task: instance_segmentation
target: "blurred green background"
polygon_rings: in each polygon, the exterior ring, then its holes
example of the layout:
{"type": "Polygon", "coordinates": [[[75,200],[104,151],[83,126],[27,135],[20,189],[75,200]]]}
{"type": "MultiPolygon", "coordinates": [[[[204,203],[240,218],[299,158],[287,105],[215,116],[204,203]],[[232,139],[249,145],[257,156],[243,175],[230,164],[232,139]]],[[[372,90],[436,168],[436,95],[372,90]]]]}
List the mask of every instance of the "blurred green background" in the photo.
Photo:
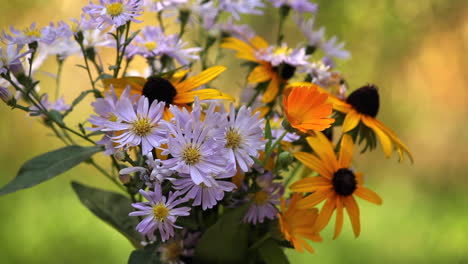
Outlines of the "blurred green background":
{"type": "MultiPolygon", "coordinates": [[[[345,41],[353,56],[350,60],[338,63],[352,90],[369,82],[377,84],[380,88],[382,107],[378,118],[398,133],[411,150],[415,158],[415,164],[398,164],[395,156],[390,160],[385,159],[380,148],[359,157],[354,165],[366,174],[367,185],[382,196],[384,204],[380,207],[361,201],[362,235],[354,240],[347,218],[343,233],[338,240],[332,240],[332,224],[323,232],[324,242],[313,244],[316,254],[288,252],[293,263],[468,263],[468,179],[466,175],[468,160],[467,105],[468,67],[468,2],[463,0],[353,0],[321,0],[318,23],[327,27],[327,37],[334,35],[345,41]]],[[[0,197],[0,263],[125,263],[132,248],[126,239],[95,217],[79,203],[70,186],[71,179],[112,190],[112,185],[87,165],[81,165],[72,171],[32,189],[0,197]]],[[[27,160],[41,153],[62,146],[37,120],[26,117],[22,111],[12,111],[2,103],[0,109],[0,185],[4,185],[14,177],[19,167],[27,160]]],[[[6,29],[10,25],[23,27],[36,20],[43,27],[50,21],[66,20],[79,16],[81,7],[87,4],[87,0],[1,0],[0,29],[6,29]]],[[[62,89],[69,101],[88,86],[85,72],[72,65],[82,62],[78,58],[67,61],[62,83],[62,89]]],[[[272,38],[276,28],[276,13],[256,20],[256,29],[264,36],[272,38]]],[[[38,72],[42,90],[49,91],[48,87],[53,87],[54,80],[38,72]]],[[[286,38],[296,42],[297,31],[292,23],[287,25],[286,38]]],[[[71,117],[70,123],[90,114],[90,107],[82,107],[80,112],[71,117]]],[[[55,72],[55,62],[51,58],[43,68],[55,72]]],[[[233,69],[225,74],[236,74],[233,69]]]]}

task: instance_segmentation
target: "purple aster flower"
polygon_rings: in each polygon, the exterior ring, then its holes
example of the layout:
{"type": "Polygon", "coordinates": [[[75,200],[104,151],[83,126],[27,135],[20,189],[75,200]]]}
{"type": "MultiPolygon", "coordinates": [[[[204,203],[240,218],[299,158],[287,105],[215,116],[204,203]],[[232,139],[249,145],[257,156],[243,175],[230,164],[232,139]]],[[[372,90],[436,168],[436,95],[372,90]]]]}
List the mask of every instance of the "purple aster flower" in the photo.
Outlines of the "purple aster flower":
{"type": "Polygon", "coordinates": [[[321,26],[318,30],[314,30],[315,18],[310,18],[309,20],[305,20],[302,16],[295,16],[294,19],[296,23],[299,27],[302,32],[307,39],[308,43],[306,44],[311,47],[318,48],[324,41],[325,28],[321,26]]]}
{"type": "Polygon", "coordinates": [[[249,223],[255,224],[264,222],[265,218],[272,219],[276,218],[278,211],[276,207],[280,202],[280,198],[284,191],[284,189],[281,184],[273,183],[274,175],[270,172],[266,172],[265,174],[257,178],[257,185],[262,188],[254,193],[249,194],[248,199],[252,203],[243,219],[244,222],[249,223]]]}
{"type": "Polygon", "coordinates": [[[264,143],[263,136],[264,138],[263,126],[264,120],[259,118],[260,112],[256,112],[253,116],[251,109],[244,106],[240,108],[236,115],[235,106],[231,103],[228,122],[225,127],[225,135],[226,143],[225,148],[232,163],[238,162],[237,163],[242,171],[245,172],[249,171],[254,162],[253,157],[258,159],[259,151],[264,149],[264,143]]]}
{"type": "MultiPolygon", "coordinates": [[[[48,94],[44,94],[41,99],[41,105],[47,110],[54,110],[59,112],[63,112],[68,110],[72,107],[71,106],[66,104],[63,96],[60,98],[54,103],[50,102],[48,98],[48,94]]],[[[32,114],[37,114],[39,113],[39,109],[35,106],[30,106],[30,110],[32,114]]],[[[39,116],[43,116],[42,114],[39,116]]]]}
{"type": "Polygon", "coordinates": [[[271,63],[274,67],[284,63],[288,64],[295,67],[306,65],[308,57],[305,53],[305,48],[300,48],[292,49],[287,46],[284,42],[280,47],[273,46],[269,46],[267,49],[259,51],[256,55],[257,59],[267,61],[271,63]]]}
{"type": "Polygon", "coordinates": [[[98,24],[94,19],[90,18],[88,18],[85,14],[81,14],[80,18],[79,20],[74,18],[70,19],[73,23],[71,27],[72,31],[75,33],[79,32],[80,31],[85,31],[95,29],[97,28],[98,24]]]}
{"type": "Polygon", "coordinates": [[[346,59],[350,58],[350,52],[346,50],[344,50],[344,47],[345,43],[343,42],[337,43],[338,40],[336,36],[333,36],[330,40],[322,43],[321,48],[325,53],[327,57],[333,57],[341,59],[346,59]]]}
{"type": "Polygon", "coordinates": [[[160,185],[164,180],[168,180],[172,181],[175,178],[169,178],[175,172],[166,168],[165,168],[160,159],[153,159],[153,155],[150,151],[146,156],[146,162],[147,167],[130,167],[120,170],[119,174],[124,175],[139,172],[141,178],[147,186],[152,187],[156,185],[160,185]]]}
{"type": "Polygon", "coordinates": [[[9,103],[14,97],[10,90],[8,88],[1,86],[0,87],[0,99],[4,101],[5,103],[9,103]]]}
{"type": "Polygon", "coordinates": [[[222,23],[217,25],[221,31],[222,31],[236,38],[241,39],[247,42],[254,37],[255,37],[256,34],[252,28],[248,25],[247,24],[241,25],[234,24],[232,17],[230,17],[226,23],[222,23]]]}
{"type": "Polygon", "coordinates": [[[231,171],[234,166],[227,158],[224,149],[226,141],[222,139],[224,128],[217,128],[217,126],[209,121],[218,119],[209,117],[203,120],[193,118],[185,118],[185,116],[177,106],[171,106],[170,110],[174,116],[172,122],[162,121],[161,129],[168,134],[168,148],[162,152],[163,156],[169,154],[173,157],[162,162],[166,165],[179,173],[190,175],[194,183],[198,185],[202,183],[208,186],[212,185],[211,174],[219,175],[227,171],[231,171]]]}
{"type": "Polygon", "coordinates": [[[20,59],[27,55],[28,54],[32,51],[28,51],[21,53],[22,46],[20,45],[8,45],[5,51],[5,53],[2,47],[0,47],[0,74],[2,74],[6,73],[8,69],[14,65],[21,65],[21,63],[20,59]]]}
{"type": "Polygon", "coordinates": [[[144,196],[148,201],[148,202],[133,203],[132,206],[138,210],[129,214],[131,216],[147,216],[136,227],[137,231],[153,240],[156,240],[155,231],[158,230],[163,242],[174,236],[174,228],[182,229],[183,228],[174,224],[179,216],[188,216],[191,209],[188,207],[181,207],[175,208],[180,204],[186,202],[186,200],[178,198],[180,194],[178,192],[172,193],[171,191],[167,197],[162,195],[161,187],[156,184],[154,192],[150,191],[146,192],[144,190],[140,190],[140,194],[144,196]]]}
{"type": "Polygon", "coordinates": [[[231,178],[235,172],[233,173],[231,172],[218,175],[211,174],[211,178],[206,179],[210,182],[211,187],[203,183],[195,184],[189,175],[180,174],[181,178],[173,181],[174,189],[178,190],[182,193],[187,193],[185,197],[187,199],[192,199],[194,200],[192,204],[194,206],[200,206],[201,204],[203,210],[210,209],[218,203],[218,201],[222,200],[225,192],[230,192],[236,188],[235,184],[231,182],[222,179],[231,178]]]}
{"type": "Polygon", "coordinates": [[[282,6],[286,6],[289,7],[295,11],[300,13],[309,12],[314,13],[317,11],[318,7],[317,3],[312,3],[307,0],[269,0],[272,4],[274,7],[278,8],[282,6]]]}
{"type": "Polygon", "coordinates": [[[142,154],[145,155],[155,147],[158,147],[163,142],[164,137],[157,132],[156,128],[162,117],[165,105],[164,101],[159,103],[156,99],[150,106],[148,100],[145,96],[141,96],[135,106],[133,104],[129,97],[121,97],[119,101],[116,105],[114,114],[117,118],[117,122],[107,122],[104,129],[101,131],[120,131],[121,134],[111,138],[114,142],[119,144],[118,148],[123,147],[129,147],[141,145],[142,149],[142,154]]]}
{"type": "Polygon", "coordinates": [[[258,9],[260,8],[264,8],[265,7],[264,3],[260,0],[220,0],[219,3],[219,9],[232,14],[232,15],[236,20],[240,20],[240,14],[249,14],[262,15],[263,11],[258,9]]]}
{"type": "Polygon", "coordinates": [[[104,27],[105,25],[109,25],[119,27],[125,24],[129,21],[138,22],[136,23],[142,22],[135,19],[135,17],[141,16],[143,10],[141,6],[140,0],[100,0],[99,4],[94,4],[90,1],[89,5],[83,8],[83,12],[91,16],[99,25],[99,27],[104,27]]]}
{"type": "Polygon", "coordinates": [[[176,9],[181,6],[188,4],[188,0],[164,0],[160,1],[154,0],[144,0],[144,6],[150,11],[154,12],[158,12],[169,9],[176,9]]]}
{"type": "Polygon", "coordinates": [[[2,39],[9,45],[15,44],[22,45],[26,45],[36,41],[41,42],[48,44],[52,43],[56,38],[56,33],[53,27],[53,25],[42,28],[37,28],[36,23],[32,23],[29,27],[22,31],[15,29],[14,27],[10,27],[11,35],[10,35],[3,31],[2,34],[2,39]]]}

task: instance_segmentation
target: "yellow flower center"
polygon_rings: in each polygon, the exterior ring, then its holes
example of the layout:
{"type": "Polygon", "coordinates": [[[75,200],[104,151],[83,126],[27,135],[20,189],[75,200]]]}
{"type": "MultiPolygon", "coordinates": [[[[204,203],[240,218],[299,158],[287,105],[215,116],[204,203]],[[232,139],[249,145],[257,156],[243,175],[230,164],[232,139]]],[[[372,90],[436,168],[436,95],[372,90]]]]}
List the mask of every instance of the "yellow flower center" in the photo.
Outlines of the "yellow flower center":
{"type": "Polygon", "coordinates": [[[147,50],[153,50],[157,47],[157,43],[152,41],[151,42],[147,42],[143,45],[145,46],[147,50]]]}
{"type": "Polygon", "coordinates": [[[124,5],[121,3],[113,3],[106,6],[106,8],[107,14],[113,17],[117,16],[122,14],[124,10],[124,5]]]}
{"type": "Polygon", "coordinates": [[[32,37],[39,38],[41,37],[41,33],[39,29],[35,29],[29,30],[31,29],[27,29],[24,31],[24,35],[28,37],[32,37]]]}
{"type": "Polygon", "coordinates": [[[172,263],[177,261],[182,253],[183,249],[180,243],[180,241],[175,241],[173,242],[168,244],[164,246],[162,251],[161,254],[161,259],[162,259],[164,263],[172,263]]]}
{"type": "Polygon", "coordinates": [[[132,123],[132,126],[133,124],[132,130],[137,136],[142,137],[147,135],[151,133],[153,126],[152,126],[147,118],[141,118],[132,123]]]}
{"type": "Polygon", "coordinates": [[[166,219],[166,218],[169,214],[169,210],[164,204],[160,203],[153,206],[153,214],[154,218],[162,222],[162,221],[166,219]]]}
{"type": "Polygon", "coordinates": [[[266,192],[262,190],[263,191],[259,191],[254,194],[253,195],[252,200],[258,205],[263,205],[267,203],[270,197],[270,195],[266,192]]]}
{"type": "Polygon", "coordinates": [[[186,164],[189,165],[193,165],[199,162],[201,157],[201,155],[199,149],[192,146],[188,146],[183,150],[182,155],[182,157],[186,164]]]}
{"type": "Polygon", "coordinates": [[[111,115],[109,118],[109,121],[114,122],[116,122],[118,118],[117,117],[116,115],[112,114],[111,115]]]}
{"type": "Polygon", "coordinates": [[[228,148],[235,149],[239,147],[242,141],[242,137],[241,136],[238,132],[231,128],[228,131],[226,134],[226,138],[227,142],[225,147],[228,148]]]}
{"type": "Polygon", "coordinates": [[[283,47],[277,47],[274,51],[274,55],[285,55],[290,53],[291,49],[286,46],[281,46],[283,47]]]}

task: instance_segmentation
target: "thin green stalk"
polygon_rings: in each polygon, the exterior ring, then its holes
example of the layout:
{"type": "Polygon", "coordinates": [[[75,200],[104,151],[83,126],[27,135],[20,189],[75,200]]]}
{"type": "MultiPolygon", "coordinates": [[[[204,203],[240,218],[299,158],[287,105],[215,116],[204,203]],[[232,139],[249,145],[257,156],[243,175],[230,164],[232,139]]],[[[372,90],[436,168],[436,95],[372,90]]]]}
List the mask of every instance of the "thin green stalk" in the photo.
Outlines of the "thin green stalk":
{"type": "Polygon", "coordinates": [[[277,147],[288,132],[286,129],[281,135],[269,149],[267,150],[266,151],[265,157],[262,164],[263,164],[263,166],[267,163],[268,159],[271,155],[274,149],[277,147]]]}
{"type": "Polygon", "coordinates": [[[250,247],[249,248],[248,250],[251,251],[256,249],[260,246],[267,240],[272,237],[270,233],[266,233],[265,235],[258,240],[250,247]]]}
{"type": "Polygon", "coordinates": [[[58,70],[57,68],[56,85],[55,96],[55,100],[58,100],[59,96],[60,88],[60,84],[61,76],[63,68],[64,61],[62,59],[61,60],[57,54],[58,70]]]}

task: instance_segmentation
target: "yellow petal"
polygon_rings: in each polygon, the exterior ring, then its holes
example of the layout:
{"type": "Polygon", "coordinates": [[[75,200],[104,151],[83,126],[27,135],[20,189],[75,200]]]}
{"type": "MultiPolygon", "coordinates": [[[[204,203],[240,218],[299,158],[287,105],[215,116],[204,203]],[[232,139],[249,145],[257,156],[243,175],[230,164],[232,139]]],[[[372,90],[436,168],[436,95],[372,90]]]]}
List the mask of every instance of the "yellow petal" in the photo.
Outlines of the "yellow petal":
{"type": "Polygon", "coordinates": [[[358,196],[363,199],[375,204],[380,205],[382,204],[382,200],[380,196],[378,194],[367,188],[361,186],[355,190],[354,194],[358,196]]]}
{"type": "Polygon", "coordinates": [[[105,90],[111,89],[110,88],[111,84],[112,85],[117,95],[119,95],[124,91],[122,90],[126,89],[129,85],[132,93],[137,93],[141,95],[144,86],[147,80],[145,78],[139,77],[122,77],[124,78],[102,79],[102,80],[105,90]]]}
{"type": "Polygon", "coordinates": [[[323,190],[317,191],[309,195],[301,200],[297,203],[297,208],[300,209],[309,209],[315,206],[327,198],[327,196],[333,192],[331,188],[323,190]]]}
{"type": "Polygon", "coordinates": [[[199,89],[201,90],[196,90],[175,95],[173,103],[176,104],[187,104],[195,101],[194,100],[194,99],[197,95],[199,100],[213,100],[217,99],[224,100],[228,100],[235,101],[234,97],[231,96],[227,94],[223,93],[218,90],[214,89],[199,89]]]}
{"type": "Polygon", "coordinates": [[[376,121],[373,117],[363,115],[361,119],[365,125],[372,129],[378,137],[383,149],[384,153],[387,158],[389,158],[393,152],[392,143],[390,139],[384,131],[377,126],[375,122],[376,121]]]}
{"type": "Polygon", "coordinates": [[[414,162],[412,155],[409,150],[406,146],[397,136],[392,130],[384,125],[384,124],[377,120],[375,120],[375,124],[388,135],[395,144],[399,154],[399,159],[400,163],[404,158],[403,153],[404,152],[407,154],[413,164],[414,162]]]}
{"type": "Polygon", "coordinates": [[[279,89],[279,80],[277,76],[273,76],[264,94],[262,99],[263,103],[269,103],[276,99],[279,89]]]}
{"type": "Polygon", "coordinates": [[[322,161],[325,167],[326,166],[328,171],[336,172],[339,168],[338,169],[338,164],[332,143],[326,137],[323,133],[319,132],[315,132],[314,135],[306,138],[307,141],[310,146],[316,153],[322,161]]]}
{"type": "Polygon", "coordinates": [[[214,66],[205,70],[197,75],[190,77],[176,85],[176,89],[178,93],[183,93],[192,90],[201,86],[213,80],[214,79],[219,75],[226,70],[226,67],[222,66],[214,66]]]}
{"type": "Polygon", "coordinates": [[[336,198],[337,198],[335,194],[332,194],[327,200],[325,204],[322,208],[316,221],[316,223],[314,229],[317,232],[321,231],[328,224],[332,214],[336,207],[336,198]]]}
{"type": "Polygon", "coordinates": [[[247,60],[251,61],[258,62],[258,61],[255,55],[255,48],[247,43],[241,40],[231,37],[223,39],[223,43],[221,45],[222,49],[223,48],[231,49],[237,51],[236,57],[247,60]]]}
{"type": "Polygon", "coordinates": [[[250,38],[250,42],[254,48],[258,50],[263,49],[264,49],[268,48],[269,44],[262,38],[260,36],[256,36],[251,39],[250,38]]]}
{"type": "Polygon", "coordinates": [[[290,188],[295,192],[311,192],[325,188],[330,187],[331,189],[332,185],[332,184],[330,180],[320,176],[315,176],[317,177],[309,177],[299,180],[293,184],[292,184],[290,188]]]}
{"type": "Polygon", "coordinates": [[[343,134],[343,136],[341,140],[339,156],[339,164],[340,168],[346,168],[350,167],[354,151],[354,144],[353,140],[351,136],[347,134],[343,134]]]}
{"type": "Polygon", "coordinates": [[[344,203],[351,222],[353,229],[354,234],[356,238],[360,235],[360,215],[359,208],[353,196],[349,194],[349,196],[344,197],[344,203]]]}
{"type": "Polygon", "coordinates": [[[248,78],[248,82],[251,83],[259,83],[267,81],[271,79],[272,77],[272,73],[270,69],[268,69],[265,65],[261,64],[257,66],[256,66],[253,71],[249,74],[248,78]]]}
{"type": "Polygon", "coordinates": [[[352,130],[353,129],[359,124],[360,119],[360,115],[358,112],[354,111],[350,111],[346,116],[343,123],[343,133],[345,133],[352,130]]]}
{"type": "Polygon", "coordinates": [[[326,166],[323,161],[319,160],[317,157],[312,154],[311,154],[304,152],[298,152],[294,153],[294,155],[295,159],[296,158],[302,163],[322,176],[329,179],[332,179],[335,171],[330,168],[330,166],[326,166]]]}
{"type": "Polygon", "coordinates": [[[341,199],[341,197],[337,197],[336,202],[336,215],[335,230],[333,239],[336,239],[339,235],[341,232],[343,224],[343,205],[341,199]]]}

